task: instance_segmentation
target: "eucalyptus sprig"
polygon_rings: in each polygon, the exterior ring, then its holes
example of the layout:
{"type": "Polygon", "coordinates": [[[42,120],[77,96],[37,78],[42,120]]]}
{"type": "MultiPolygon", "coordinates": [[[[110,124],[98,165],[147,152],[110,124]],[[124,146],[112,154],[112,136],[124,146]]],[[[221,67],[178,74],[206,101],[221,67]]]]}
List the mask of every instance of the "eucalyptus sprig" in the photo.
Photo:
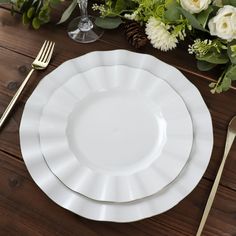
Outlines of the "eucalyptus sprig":
{"type": "Polygon", "coordinates": [[[220,93],[229,90],[230,86],[231,88],[232,81],[236,80],[236,65],[232,64],[229,65],[229,66],[225,68],[225,69],[219,78],[217,82],[213,82],[209,84],[210,89],[211,87],[211,91],[214,95],[214,93],[220,93]]]}

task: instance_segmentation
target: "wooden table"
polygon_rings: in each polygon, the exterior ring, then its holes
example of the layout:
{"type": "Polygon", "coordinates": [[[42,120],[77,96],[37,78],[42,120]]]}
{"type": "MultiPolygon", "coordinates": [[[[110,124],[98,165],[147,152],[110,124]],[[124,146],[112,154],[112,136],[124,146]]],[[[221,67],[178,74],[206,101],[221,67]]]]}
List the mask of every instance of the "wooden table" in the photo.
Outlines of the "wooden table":
{"type": "MultiPolygon", "coordinates": [[[[125,49],[134,50],[126,41],[121,30],[107,31],[100,41],[87,45],[78,44],[69,39],[64,26],[56,26],[51,23],[36,31],[23,26],[18,16],[12,17],[8,9],[0,8],[0,114],[2,113],[28,72],[32,61],[45,39],[56,41],[56,48],[53,59],[48,69],[43,72],[36,72],[7,123],[0,133],[0,235],[31,235],[35,236],[42,235],[50,236],[59,235],[74,235],[87,236],[106,235],[111,236],[118,235],[155,236],[162,235],[174,236],[195,235],[198,226],[214,179],[222,158],[226,134],[227,125],[232,116],[236,114],[236,91],[232,89],[226,93],[215,95],[210,94],[208,86],[209,80],[217,78],[217,72],[205,73],[199,72],[196,68],[194,58],[186,53],[186,45],[180,45],[178,49],[167,53],[163,53],[148,46],[143,52],[151,54],[164,61],[179,68],[200,91],[212,115],[214,130],[214,148],[210,163],[204,176],[194,191],[174,208],[165,213],[139,222],[123,224],[98,222],[85,219],[66,210],[55,204],[39,189],[30,176],[22,159],[19,142],[19,125],[25,102],[41,79],[48,73],[65,61],[92,51],[99,50],[125,49]]],[[[229,155],[215,200],[202,235],[221,236],[236,235],[236,145],[234,145],[229,155]]]]}

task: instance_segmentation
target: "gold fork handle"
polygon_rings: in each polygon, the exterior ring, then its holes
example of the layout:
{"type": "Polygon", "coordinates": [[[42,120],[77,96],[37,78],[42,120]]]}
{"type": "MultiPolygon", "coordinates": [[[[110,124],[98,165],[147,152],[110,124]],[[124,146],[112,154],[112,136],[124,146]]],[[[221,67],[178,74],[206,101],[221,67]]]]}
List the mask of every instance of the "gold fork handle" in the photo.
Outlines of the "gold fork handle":
{"type": "Polygon", "coordinates": [[[196,236],[201,236],[202,231],[204,227],[206,221],[215,197],[218,187],[221,177],[225,163],[226,160],[230,149],[233,143],[235,136],[235,134],[234,134],[229,131],[228,132],[227,137],[224,154],[221,164],[218,171],[213,185],[206,205],[198,230],[196,236]]]}
{"type": "Polygon", "coordinates": [[[27,83],[28,82],[30,77],[34,71],[35,69],[32,68],[22,83],[13,97],[6,109],[2,115],[1,119],[0,120],[0,130],[2,126],[15,104],[25,87],[27,83]]]}

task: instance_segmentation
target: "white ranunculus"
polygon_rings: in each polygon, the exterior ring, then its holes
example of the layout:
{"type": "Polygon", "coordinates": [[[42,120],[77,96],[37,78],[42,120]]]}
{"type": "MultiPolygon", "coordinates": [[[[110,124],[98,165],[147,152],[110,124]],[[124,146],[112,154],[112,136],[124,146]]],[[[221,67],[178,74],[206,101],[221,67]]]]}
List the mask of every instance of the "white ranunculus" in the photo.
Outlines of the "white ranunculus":
{"type": "Polygon", "coordinates": [[[208,26],[210,30],[210,34],[214,36],[217,36],[221,38],[226,40],[231,41],[234,39],[236,39],[236,7],[234,7],[230,5],[227,5],[222,8],[218,10],[217,15],[211,19],[210,20],[208,24],[208,26]]]}
{"type": "Polygon", "coordinates": [[[211,2],[211,0],[180,0],[180,3],[181,5],[184,9],[192,14],[202,12],[200,11],[206,10],[211,2]]]}

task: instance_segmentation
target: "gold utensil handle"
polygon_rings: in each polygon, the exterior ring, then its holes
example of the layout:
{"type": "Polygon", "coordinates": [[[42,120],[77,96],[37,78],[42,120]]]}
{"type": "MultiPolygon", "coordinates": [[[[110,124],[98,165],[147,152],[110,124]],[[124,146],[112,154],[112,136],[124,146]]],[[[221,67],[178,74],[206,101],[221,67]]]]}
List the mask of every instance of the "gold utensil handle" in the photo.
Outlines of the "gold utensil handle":
{"type": "Polygon", "coordinates": [[[3,124],[11,111],[15,104],[25,87],[28,81],[34,70],[33,68],[32,68],[22,83],[20,87],[19,87],[17,91],[10,102],[3,114],[0,120],[0,129],[3,125],[3,124]]]}
{"type": "Polygon", "coordinates": [[[231,133],[232,132],[228,131],[227,137],[224,154],[221,164],[218,171],[213,185],[206,205],[198,230],[196,236],[201,236],[202,231],[206,221],[212,205],[214,200],[215,195],[217,191],[218,187],[221,177],[225,163],[226,160],[230,149],[234,140],[235,136],[235,134],[231,133]]]}

